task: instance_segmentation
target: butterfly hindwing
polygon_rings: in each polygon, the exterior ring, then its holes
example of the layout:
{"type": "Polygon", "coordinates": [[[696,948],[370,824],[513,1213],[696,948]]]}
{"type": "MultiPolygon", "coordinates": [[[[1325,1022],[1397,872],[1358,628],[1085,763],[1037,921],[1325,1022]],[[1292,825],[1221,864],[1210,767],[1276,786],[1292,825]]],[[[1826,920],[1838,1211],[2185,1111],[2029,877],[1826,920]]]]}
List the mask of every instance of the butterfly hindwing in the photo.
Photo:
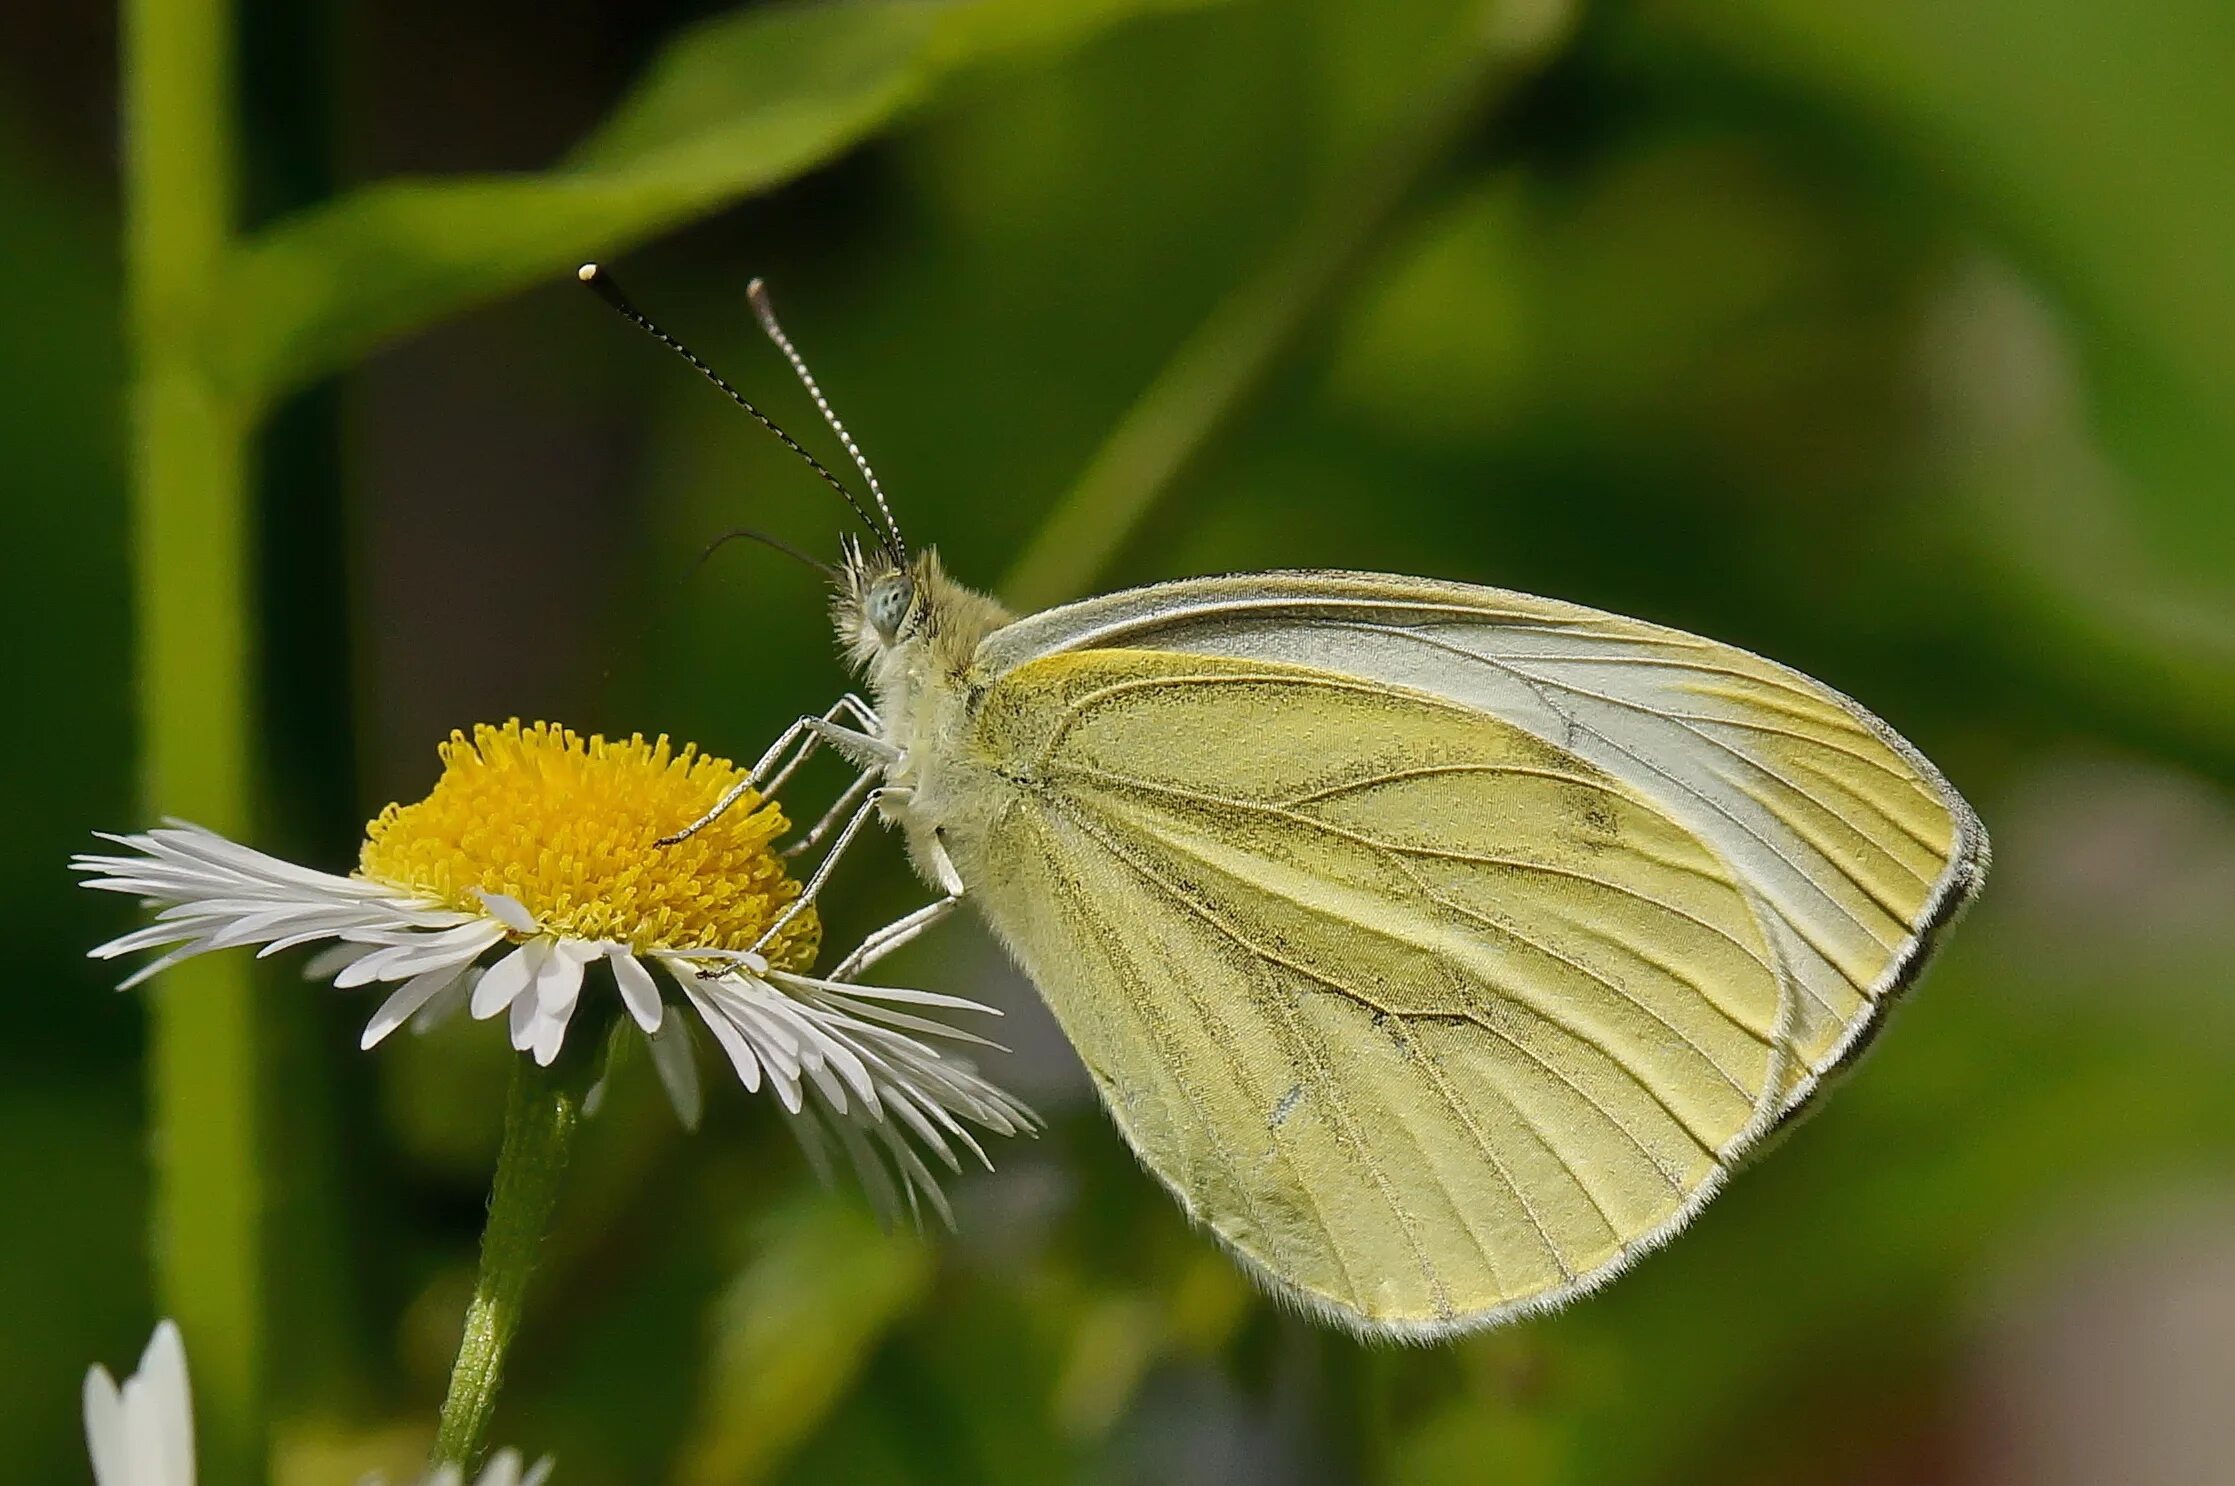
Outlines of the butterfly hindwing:
{"type": "Polygon", "coordinates": [[[978,901],[1044,992],[1137,1152],[1195,1214],[1283,1291],[1363,1328],[1434,1335],[1554,1301],[1599,1279],[1682,1222],[1782,1107],[1789,999],[1745,882],[1718,852],[1621,779],[1522,727],[1434,695],[1292,663],[1166,651],[1088,648],[1049,654],[1008,669],[983,697],[966,749],[997,765],[1006,795],[991,828],[949,842],[978,901]]]}

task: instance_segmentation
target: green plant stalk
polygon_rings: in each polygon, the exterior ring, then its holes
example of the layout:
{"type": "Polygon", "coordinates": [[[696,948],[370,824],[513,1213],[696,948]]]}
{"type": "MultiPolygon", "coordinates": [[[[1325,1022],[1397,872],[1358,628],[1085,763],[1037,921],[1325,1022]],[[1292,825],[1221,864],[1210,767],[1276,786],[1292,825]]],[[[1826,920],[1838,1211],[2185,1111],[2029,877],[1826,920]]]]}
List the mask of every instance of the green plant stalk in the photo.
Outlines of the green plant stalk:
{"type": "Polygon", "coordinates": [[[509,1093],[504,1134],[483,1235],[479,1269],[447,1395],[442,1408],[434,1454],[435,1463],[473,1467],[484,1450],[487,1426],[493,1413],[508,1352],[520,1324],[529,1283],[557,1201],[596,1058],[587,1054],[588,1045],[602,1041],[579,1028],[566,1055],[551,1068],[539,1068],[527,1057],[517,1059],[509,1093]]]}
{"type": "MultiPolygon", "coordinates": [[[[220,830],[243,831],[250,816],[248,518],[249,418],[216,389],[201,358],[200,309],[229,250],[238,193],[232,93],[232,14],[227,0],[127,0],[123,15],[122,79],[126,121],[125,260],[133,360],[134,540],[143,795],[155,806],[220,830]]],[[[180,1323],[193,1358],[204,1478],[252,1483],[264,1479],[263,1071],[251,969],[240,957],[211,956],[170,971],[151,1000],[152,1242],[158,1308],[180,1323]]]]}
{"type": "Polygon", "coordinates": [[[1296,231],[1255,277],[1233,290],[1185,341],[1095,452],[1078,481],[1041,527],[997,588],[1005,600],[1024,613],[1077,597],[1112,563],[1199,458],[1242,414],[1270,377],[1368,264],[1405,208],[1469,132],[1555,51],[1572,24],[1567,0],[1497,0],[1472,21],[1463,46],[1439,58],[1406,110],[1333,180],[1296,231]]]}

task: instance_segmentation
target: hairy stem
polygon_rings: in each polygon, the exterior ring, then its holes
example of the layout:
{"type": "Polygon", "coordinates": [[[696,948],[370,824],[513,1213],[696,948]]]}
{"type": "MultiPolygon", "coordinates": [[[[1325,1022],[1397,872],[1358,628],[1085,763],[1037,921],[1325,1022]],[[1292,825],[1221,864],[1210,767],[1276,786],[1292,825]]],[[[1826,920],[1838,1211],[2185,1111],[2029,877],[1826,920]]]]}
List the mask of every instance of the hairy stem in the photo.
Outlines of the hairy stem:
{"type": "Polygon", "coordinates": [[[493,1183],[476,1283],[438,1428],[435,1462],[472,1467],[485,1448],[486,1430],[497,1400],[507,1354],[520,1324],[529,1283],[554,1210],[579,1123],[594,1058],[568,1055],[552,1068],[540,1068],[524,1057],[517,1059],[509,1096],[502,1148],[493,1183]]]}

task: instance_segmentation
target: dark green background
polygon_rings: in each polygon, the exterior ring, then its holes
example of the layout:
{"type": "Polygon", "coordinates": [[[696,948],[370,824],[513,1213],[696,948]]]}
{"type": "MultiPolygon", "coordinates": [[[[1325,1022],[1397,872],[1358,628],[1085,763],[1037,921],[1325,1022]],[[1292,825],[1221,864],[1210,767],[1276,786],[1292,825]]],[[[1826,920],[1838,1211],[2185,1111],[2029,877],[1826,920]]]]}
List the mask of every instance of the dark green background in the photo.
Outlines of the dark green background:
{"type": "MultiPolygon", "coordinates": [[[[1358,274],[1325,286],[1274,373],[1101,574],[1104,585],[1210,570],[1336,564],[1482,581],[1590,602],[1762,649],[1861,698],[1941,762],[1996,837],[1989,891],[1857,1075],[1661,1255],[1570,1312],[1439,1349],[1361,1350],[1258,1299],[1131,1162],[1054,1032],[974,927],[943,929],[891,965],[895,978],[999,1000],[1018,1053],[992,1069],[1040,1103],[1053,1128],[956,1187],[957,1236],[882,1237],[852,1191],[820,1196],[768,1108],[723,1087],[698,1138],[679,1137],[637,1067],[589,1138],[497,1434],[560,1457],[563,1484],[797,1482],[2209,1483],[2235,1475],[2235,580],[2235,12],[2212,0],[1672,0],[1587,6],[1568,40],[1426,171],[1358,274]]],[[[1067,48],[966,68],[832,163],[617,260],[635,295],[803,434],[814,417],[751,326],[741,290],[760,273],[892,491],[903,522],[965,577],[992,584],[1178,345],[1316,211],[1342,214],[1357,151],[1413,105],[1449,50],[1450,3],[1242,0],[1120,24],[1067,48]]],[[[264,844],[341,869],[366,815],[426,788],[448,729],[513,715],[675,735],[744,755],[841,687],[809,573],[745,546],[692,573],[697,548],[742,521],[829,554],[841,511],[758,430],[554,272],[546,285],[389,344],[287,404],[263,444],[264,844]]],[[[11,953],[0,1061],[0,1456],[12,1481],[84,1480],[75,1390],[88,1361],[127,1362],[154,1319],[144,1276],[141,1008],[79,957],[129,912],[70,889],[61,862],[91,828],[142,824],[165,803],[135,800],[112,22],[92,7],[19,0],[0,15],[0,628],[8,637],[1,892],[11,953]]],[[[305,987],[276,1238],[279,1479],[342,1482],[423,1445],[465,1292],[508,1054],[481,1025],[355,1053],[367,1000],[305,987]]],[[[244,13],[250,198],[260,219],[393,172],[538,170],[594,125],[663,42],[710,5],[280,6],[244,13]]],[[[919,899],[888,843],[848,873],[828,915],[841,941],[919,899]]]]}

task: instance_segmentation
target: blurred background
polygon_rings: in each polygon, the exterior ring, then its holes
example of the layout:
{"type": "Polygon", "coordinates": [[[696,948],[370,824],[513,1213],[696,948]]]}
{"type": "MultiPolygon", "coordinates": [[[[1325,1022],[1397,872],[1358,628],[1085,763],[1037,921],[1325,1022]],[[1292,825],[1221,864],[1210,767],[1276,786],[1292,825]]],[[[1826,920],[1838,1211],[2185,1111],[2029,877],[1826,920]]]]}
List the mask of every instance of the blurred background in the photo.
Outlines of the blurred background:
{"type": "MultiPolygon", "coordinates": [[[[1435,1349],[1362,1349],[1258,1297],[1122,1149],[1052,1025],[974,925],[948,926],[891,964],[892,977],[1001,1003],[1014,1053],[991,1064],[1052,1126],[956,1186],[957,1234],[883,1234],[855,1191],[820,1192],[766,1102],[727,1088],[686,1139],[637,1065],[585,1139],[496,1436],[561,1458],[560,1482],[1919,1483],[2192,1486],[2235,1471],[2235,176],[2235,12],[2216,0],[1520,0],[858,1],[820,5],[241,0],[230,30],[237,136],[203,157],[134,88],[193,57],[119,58],[120,19],[64,0],[0,3],[0,547],[10,709],[0,881],[16,922],[0,1069],[0,1451],[15,1481],[85,1480],[75,1395],[86,1364],[129,1362],[158,1314],[148,1276],[148,1006],[81,957],[131,912],[69,887],[66,853],[182,804],[145,796],[154,694],[133,642],[153,571],[197,573],[193,516],[145,519],[194,437],[133,453],[131,368],[173,364],[165,313],[132,315],[125,286],[178,262],[157,233],[131,244],[124,158],[154,161],[179,199],[232,199],[247,247],[178,297],[242,427],[253,807],[254,841],[340,871],[378,806],[424,792],[449,729],[515,716],[682,737],[743,756],[842,688],[813,574],[741,543],[693,570],[705,543],[742,522],[831,554],[841,510],[772,440],[571,283],[574,261],[605,257],[639,301],[820,449],[814,414],[750,322],[743,285],[761,273],[908,525],[964,576],[1036,602],[1169,575],[1308,564],[1393,569],[1545,592],[1704,632],[1776,656],[1862,699],[1939,761],[1995,835],[1989,891],[1855,1076],[1664,1251],[1571,1311],[1435,1349]]],[[[268,974],[267,1343],[275,1479],[291,1486],[408,1468],[427,1444],[470,1276],[510,1052],[480,1024],[355,1052],[371,1002],[268,974]]],[[[840,943],[922,898],[889,841],[857,860],[827,914],[840,943]]],[[[138,35],[190,34],[209,0],[132,0],[138,35]]]]}

